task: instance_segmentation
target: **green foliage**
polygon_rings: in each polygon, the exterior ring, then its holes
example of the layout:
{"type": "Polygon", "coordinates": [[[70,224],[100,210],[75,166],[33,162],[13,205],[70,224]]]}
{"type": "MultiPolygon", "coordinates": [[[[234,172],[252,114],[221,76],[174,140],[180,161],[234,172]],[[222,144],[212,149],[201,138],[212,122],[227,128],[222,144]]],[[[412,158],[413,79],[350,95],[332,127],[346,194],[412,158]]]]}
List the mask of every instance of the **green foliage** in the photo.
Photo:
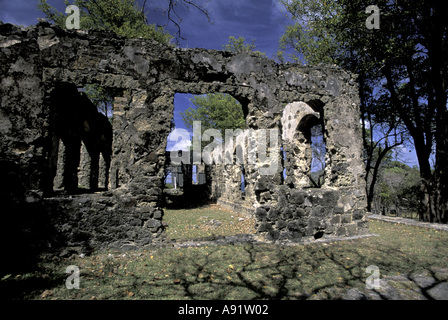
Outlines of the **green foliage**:
{"type": "Polygon", "coordinates": [[[89,84],[84,87],[84,90],[83,90],[92,102],[92,103],[96,105],[99,112],[103,113],[104,115],[108,117],[112,116],[112,108],[114,100],[115,92],[114,90],[102,87],[98,84],[89,84]]]}
{"type": "MultiPolygon", "coordinates": [[[[148,24],[144,13],[135,0],[76,0],[71,3],[67,0],[64,1],[67,6],[71,4],[78,6],[80,10],[80,21],[81,29],[95,29],[112,31],[118,35],[130,38],[135,38],[140,37],[157,41],[163,43],[170,43],[172,36],[168,32],[151,24],[148,24]]],[[[48,19],[65,29],[66,14],[58,11],[47,3],[47,0],[39,0],[38,9],[45,13],[48,19]]]]}
{"type": "Polygon", "coordinates": [[[244,37],[239,37],[238,39],[233,36],[231,36],[230,35],[228,44],[222,46],[224,51],[229,51],[235,53],[242,53],[255,52],[257,55],[262,56],[266,56],[266,54],[259,51],[255,51],[256,46],[255,45],[255,39],[254,41],[253,39],[251,44],[245,44],[245,40],[246,41],[244,37]]]}
{"type": "Polygon", "coordinates": [[[292,16],[296,23],[287,27],[285,34],[280,39],[280,44],[279,57],[283,61],[283,50],[289,47],[296,51],[289,58],[296,62],[302,63],[306,62],[312,64],[326,63],[329,64],[335,62],[335,57],[338,47],[333,30],[330,26],[336,22],[337,16],[339,9],[339,3],[335,1],[313,0],[280,0],[287,10],[292,16]]]}
{"type": "MultiPolygon", "coordinates": [[[[378,180],[377,204],[383,208],[388,209],[392,207],[397,208],[401,208],[408,212],[416,212],[419,206],[420,173],[417,167],[412,168],[403,163],[396,161],[389,161],[384,167],[378,180]]],[[[379,210],[381,208],[375,208],[379,210]]]]}
{"type": "Polygon", "coordinates": [[[166,183],[165,185],[165,189],[174,189],[174,185],[170,183],[166,183]]]}
{"type": "Polygon", "coordinates": [[[181,113],[182,118],[187,128],[193,130],[193,121],[200,121],[203,130],[210,129],[219,129],[223,134],[225,129],[245,129],[245,122],[241,104],[234,98],[227,94],[217,93],[198,96],[194,96],[190,101],[195,107],[189,107],[185,112],[181,113]]]}

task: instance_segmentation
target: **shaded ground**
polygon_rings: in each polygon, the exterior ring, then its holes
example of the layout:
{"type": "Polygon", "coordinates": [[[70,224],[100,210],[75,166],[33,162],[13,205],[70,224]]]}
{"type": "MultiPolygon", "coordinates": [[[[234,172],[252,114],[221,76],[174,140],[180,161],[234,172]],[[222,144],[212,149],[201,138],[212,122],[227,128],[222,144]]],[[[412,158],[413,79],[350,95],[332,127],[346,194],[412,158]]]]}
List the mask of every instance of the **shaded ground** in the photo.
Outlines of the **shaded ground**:
{"type": "MultiPolygon", "coordinates": [[[[447,246],[448,232],[380,221],[371,221],[371,231],[379,236],[354,240],[286,246],[249,243],[232,243],[225,245],[214,245],[209,241],[195,246],[194,240],[191,245],[166,248],[150,248],[146,251],[122,253],[114,252],[105,252],[86,257],[74,256],[66,259],[55,256],[46,258],[40,262],[35,271],[24,274],[11,274],[4,276],[0,283],[2,299],[54,299],[171,300],[297,300],[377,299],[388,300],[448,299],[448,250],[447,246]],[[80,289],[68,290],[64,284],[68,276],[65,271],[70,264],[80,268],[80,289]],[[367,289],[366,282],[371,274],[365,268],[375,265],[379,271],[380,288],[367,289]]],[[[204,212],[195,213],[212,219],[216,217],[210,208],[203,208],[204,212]]],[[[210,220],[204,218],[204,223],[208,224],[210,220]]]]}
{"type": "Polygon", "coordinates": [[[448,300],[448,268],[438,268],[434,267],[419,273],[415,273],[384,277],[380,281],[378,289],[353,288],[348,290],[342,294],[341,298],[347,300],[448,300]]]}

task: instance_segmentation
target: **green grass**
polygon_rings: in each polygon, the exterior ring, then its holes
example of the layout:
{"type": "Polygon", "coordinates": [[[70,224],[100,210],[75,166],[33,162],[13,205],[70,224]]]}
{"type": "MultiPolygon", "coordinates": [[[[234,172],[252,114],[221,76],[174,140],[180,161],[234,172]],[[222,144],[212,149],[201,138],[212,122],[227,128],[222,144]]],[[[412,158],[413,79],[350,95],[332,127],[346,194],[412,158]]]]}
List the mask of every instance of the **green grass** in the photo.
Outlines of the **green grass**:
{"type": "MultiPolygon", "coordinates": [[[[336,299],[345,290],[355,287],[363,288],[368,275],[365,269],[372,264],[379,267],[381,277],[422,271],[432,267],[447,267],[448,255],[448,233],[409,226],[392,224],[378,221],[370,221],[371,232],[380,236],[356,240],[280,247],[275,245],[249,245],[210,246],[186,248],[169,248],[129,253],[100,253],[84,258],[76,257],[59,261],[42,262],[38,271],[24,275],[12,275],[0,283],[11,290],[11,296],[27,299],[186,299],[217,299],[221,300],[238,299],[311,299],[315,298],[336,299]],[[66,275],[65,270],[68,265],[77,265],[81,271],[80,289],[67,290],[65,286],[66,275]],[[45,298],[41,296],[45,290],[49,290],[45,298]]],[[[198,225],[202,216],[222,221],[222,230],[213,231],[225,233],[238,230],[219,212],[205,208],[193,210],[190,217],[187,211],[177,211],[167,212],[168,232],[181,237],[208,235],[208,228],[191,228],[192,225],[198,225]]]]}
{"type": "Polygon", "coordinates": [[[208,205],[203,207],[195,209],[165,209],[164,221],[169,225],[166,232],[168,239],[185,239],[202,237],[214,235],[221,236],[233,235],[243,233],[255,233],[254,223],[254,219],[248,217],[225,209],[216,205],[208,205]],[[215,220],[214,224],[212,220],[215,220]]]}

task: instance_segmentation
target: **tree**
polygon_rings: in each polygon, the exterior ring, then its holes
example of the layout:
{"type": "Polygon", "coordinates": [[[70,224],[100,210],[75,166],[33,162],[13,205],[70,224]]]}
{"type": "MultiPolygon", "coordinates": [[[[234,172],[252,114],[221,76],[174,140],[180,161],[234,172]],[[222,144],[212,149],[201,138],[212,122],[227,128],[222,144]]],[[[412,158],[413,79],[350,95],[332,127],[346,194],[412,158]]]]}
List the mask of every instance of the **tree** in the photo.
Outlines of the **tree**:
{"type": "Polygon", "coordinates": [[[404,143],[403,132],[398,132],[397,128],[386,126],[386,130],[378,130],[382,131],[380,138],[375,141],[373,133],[374,131],[374,126],[379,125],[370,121],[370,129],[364,129],[364,159],[366,166],[366,179],[367,210],[371,212],[375,193],[375,188],[383,161],[387,160],[390,157],[393,150],[404,143]]]}
{"type": "MultiPolygon", "coordinates": [[[[95,29],[112,31],[118,35],[130,38],[141,37],[154,40],[163,43],[169,43],[173,37],[164,29],[148,23],[144,11],[144,7],[139,7],[135,0],[76,0],[72,3],[80,9],[80,25],[82,30],[95,29]]],[[[48,4],[46,0],[39,0],[38,9],[45,13],[48,19],[65,29],[65,20],[67,17],[65,13],[59,12],[53,7],[48,4]]],[[[66,6],[70,5],[69,1],[65,0],[66,6]]]]}
{"type": "Polygon", "coordinates": [[[254,52],[259,56],[266,56],[266,54],[255,50],[256,46],[255,43],[255,39],[254,41],[253,39],[251,44],[245,44],[245,40],[246,41],[244,37],[239,37],[237,40],[234,36],[230,36],[228,44],[222,46],[224,51],[229,51],[235,53],[241,53],[254,52]]]}
{"type": "MultiPolygon", "coordinates": [[[[166,27],[170,22],[174,24],[177,30],[176,35],[176,44],[178,44],[180,40],[187,40],[182,36],[180,24],[182,20],[181,15],[178,10],[179,8],[184,9],[190,10],[190,8],[194,8],[201,13],[207,18],[209,23],[211,22],[210,14],[206,8],[206,4],[209,0],[204,0],[200,1],[196,0],[168,0],[168,5],[164,8],[159,8],[154,11],[162,10],[167,17],[167,24],[162,27],[166,27]]],[[[144,1],[143,7],[145,7],[147,0],[144,1]]]]}
{"type": "MultiPolygon", "coordinates": [[[[142,37],[164,43],[169,43],[175,38],[176,45],[181,39],[185,40],[181,33],[181,29],[180,24],[182,20],[180,11],[187,9],[193,8],[201,13],[211,22],[210,15],[205,5],[208,0],[167,0],[165,7],[158,7],[153,10],[161,12],[167,17],[167,23],[162,26],[151,24],[147,18],[148,13],[146,7],[148,0],[143,0],[141,7],[136,0],[74,0],[70,2],[65,0],[66,5],[74,4],[80,9],[80,18],[81,29],[95,29],[112,31],[122,36],[131,38],[138,37],[142,37]],[[165,30],[169,23],[173,23],[176,29],[175,36],[171,35],[165,30]]],[[[59,12],[53,7],[48,4],[46,0],[39,0],[38,9],[45,13],[49,20],[64,28],[66,16],[63,12],[59,12]]]]}
{"type": "Polygon", "coordinates": [[[87,84],[83,89],[84,93],[88,96],[92,103],[97,106],[97,110],[104,115],[109,118],[111,117],[113,112],[112,107],[113,107],[114,97],[118,94],[115,89],[102,87],[98,84],[87,84]]]}
{"type": "Polygon", "coordinates": [[[379,179],[378,187],[379,191],[376,193],[375,212],[390,213],[394,212],[397,215],[413,216],[414,213],[416,213],[419,206],[418,202],[419,194],[419,170],[415,167],[411,168],[401,162],[389,160],[386,163],[378,179],[379,179]]]}
{"type": "Polygon", "coordinates": [[[331,64],[335,63],[336,56],[339,48],[334,35],[328,24],[328,20],[333,17],[339,6],[336,1],[304,0],[279,0],[285,7],[295,21],[294,25],[287,26],[285,33],[280,39],[280,45],[278,53],[280,60],[284,61],[284,50],[291,47],[295,51],[288,57],[298,63],[308,63],[314,65],[322,63],[331,64]]]}
{"type": "Polygon", "coordinates": [[[359,78],[362,117],[368,111],[378,119],[392,128],[396,125],[397,121],[401,122],[413,141],[419,163],[421,187],[423,195],[421,217],[424,221],[446,223],[448,219],[448,128],[445,124],[448,120],[447,102],[448,68],[448,45],[447,41],[448,25],[444,20],[448,13],[448,8],[439,2],[430,0],[419,0],[411,2],[396,0],[380,0],[376,3],[380,10],[380,29],[366,29],[366,9],[371,3],[364,0],[328,2],[323,0],[294,0],[282,2],[297,21],[296,25],[289,28],[282,39],[282,49],[289,46],[297,50],[299,59],[304,59],[316,63],[320,62],[335,63],[352,72],[359,74],[359,78]],[[432,155],[436,159],[432,169],[430,161],[432,155]],[[374,94],[378,89],[382,91],[378,94],[374,94]],[[369,99],[372,104],[367,108],[369,99]]]}
{"type": "Polygon", "coordinates": [[[190,99],[190,102],[196,107],[189,107],[185,112],[181,113],[182,118],[187,128],[193,130],[193,121],[200,121],[203,130],[210,129],[216,129],[222,132],[223,136],[224,136],[225,129],[244,129],[246,125],[241,104],[234,98],[231,95],[222,93],[215,93],[199,96],[195,96],[190,99]]]}

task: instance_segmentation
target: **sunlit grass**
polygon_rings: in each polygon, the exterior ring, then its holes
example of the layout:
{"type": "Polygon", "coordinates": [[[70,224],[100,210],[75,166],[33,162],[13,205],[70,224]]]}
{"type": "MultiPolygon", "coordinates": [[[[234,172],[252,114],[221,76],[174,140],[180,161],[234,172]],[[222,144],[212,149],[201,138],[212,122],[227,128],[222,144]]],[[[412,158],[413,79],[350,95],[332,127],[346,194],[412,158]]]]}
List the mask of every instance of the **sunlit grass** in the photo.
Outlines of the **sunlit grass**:
{"type": "Polygon", "coordinates": [[[255,223],[254,219],[242,214],[236,213],[215,205],[208,205],[203,207],[195,209],[164,209],[164,220],[168,225],[166,233],[168,239],[185,239],[203,237],[215,235],[216,236],[224,236],[248,233],[255,233],[255,223]]]}
{"type": "MultiPolygon", "coordinates": [[[[255,245],[208,246],[185,248],[166,248],[128,253],[106,252],[83,258],[75,257],[58,262],[43,262],[38,273],[25,275],[28,279],[42,277],[44,273],[57,280],[50,285],[26,292],[24,298],[29,299],[42,299],[41,293],[45,290],[50,290],[44,299],[214,299],[222,300],[235,299],[337,299],[343,291],[353,287],[363,288],[367,277],[366,268],[371,265],[378,266],[382,277],[421,271],[433,267],[447,267],[448,255],[448,233],[421,228],[375,221],[370,221],[371,232],[380,236],[355,240],[327,243],[321,243],[283,247],[269,244],[255,245]],[[80,290],[68,290],[65,286],[65,268],[70,265],[77,265],[81,271],[80,290]]],[[[8,279],[2,281],[18,286],[24,277],[13,275],[8,279]]],[[[185,227],[185,233],[181,233],[182,237],[200,235],[185,227]]],[[[214,219],[226,221],[219,213],[215,215],[209,212],[208,216],[214,219]]],[[[175,231],[174,219],[171,223],[171,232],[175,231]]]]}

